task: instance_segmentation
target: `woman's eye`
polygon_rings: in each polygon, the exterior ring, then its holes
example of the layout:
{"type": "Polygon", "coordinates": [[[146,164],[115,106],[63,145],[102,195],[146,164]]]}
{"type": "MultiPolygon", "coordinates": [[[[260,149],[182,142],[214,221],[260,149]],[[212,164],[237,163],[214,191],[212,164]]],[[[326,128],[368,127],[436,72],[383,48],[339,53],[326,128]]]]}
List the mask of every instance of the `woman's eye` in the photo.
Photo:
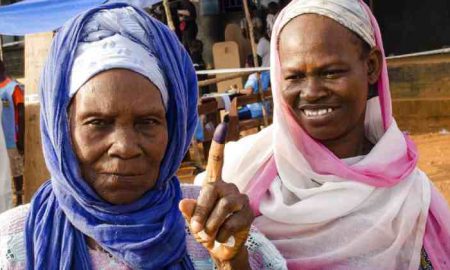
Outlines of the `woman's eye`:
{"type": "Polygon", "coordinates": [[[97,127],[104,127],[108,125],[110,123],[106,120],[102,119],[94,119],[90,121],[89,120],[88,125],[89,125],[97,127]]]}
{"type": "Polygon", "coordinates": [[[141,119],[136,122],[137,125],[149,126],[153,126],[158,124],[158,121],[155,119],[151,118],[147,118],[145,119],[141,119]]]}
{"type": "Polygon", "coordinates": [[[285,80],[290,81],[296,80],[300,80],[304,78],[306,76],[303,74],[292,74],[294,75],[289,75],[285,77],[285,80]]]}
{"type": "Polygon", "coordinates": [[[329,70],[331,71],[327,71],[323,73],[323,77],[327,78],[328,79],[335,79],[340,77],[340,75],[344,72],[341,70],[329,70]]]}

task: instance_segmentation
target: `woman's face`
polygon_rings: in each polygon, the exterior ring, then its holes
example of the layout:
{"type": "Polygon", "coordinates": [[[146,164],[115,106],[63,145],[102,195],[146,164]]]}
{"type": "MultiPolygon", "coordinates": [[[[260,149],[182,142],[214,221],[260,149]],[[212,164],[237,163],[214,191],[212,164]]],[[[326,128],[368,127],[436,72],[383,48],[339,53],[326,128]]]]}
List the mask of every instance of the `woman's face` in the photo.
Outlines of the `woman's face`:
{"type": "Polygon", "coordinates": [[[313,14],[307,14],[295,18],[286,25],[280,34],[279,43],[279,53],[281,65],[282,82],[281,86],[283,98],[291,108],[300,126],[312,137],[320,141],[336,140],[344,137],[353,132],[363,132],[365,111],[369,84],[376,82],[379,74],[380,55],[378,50],[371,50],[363,51],[363,42],[353,33],[329,18],[313,14]]]}
{"type": "Polygon", "coordinates": [[[79,161],[82,174],[85,180],[96,192],[100,197],[112,204],[127,204],[136,201],[154,186],[159,174],[159,168],[168,143],[168,135],[165,111],[160,93],[156,86],[143,76],[137,73],[123,69],[116,69],[99,73],[82,86],[74,97],[70,109],[70,120],[71,136],[75,153],[79,161]]]}

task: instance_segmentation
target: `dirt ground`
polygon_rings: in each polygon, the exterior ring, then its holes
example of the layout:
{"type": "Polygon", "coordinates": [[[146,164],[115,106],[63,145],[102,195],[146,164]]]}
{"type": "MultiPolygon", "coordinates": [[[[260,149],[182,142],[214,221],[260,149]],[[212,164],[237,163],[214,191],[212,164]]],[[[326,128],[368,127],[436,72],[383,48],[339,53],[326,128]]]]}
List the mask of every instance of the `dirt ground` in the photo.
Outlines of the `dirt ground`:
{"type": "Polygon", "coordinates": [[[417,145],[419,153],[419,167],[424,171],[443,194],[449,203],[450,205],[450,134],[445,131],[440,133],[433,133],[410,136],[417,145]]]}

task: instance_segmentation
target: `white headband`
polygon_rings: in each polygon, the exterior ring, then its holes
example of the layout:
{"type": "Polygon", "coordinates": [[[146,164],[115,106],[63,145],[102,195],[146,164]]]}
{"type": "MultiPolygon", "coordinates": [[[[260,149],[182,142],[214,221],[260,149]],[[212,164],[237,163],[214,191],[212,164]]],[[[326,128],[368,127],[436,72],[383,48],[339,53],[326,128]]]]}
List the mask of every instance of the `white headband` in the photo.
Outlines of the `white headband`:
{"type": "Polygon", "coordinates": [[[369,18],[358,0],[305,0],[301,1],[297,1],[286,7],[286,11],[282,25],[286,25],[292,19],[300,15],[309,13],[316,14],[328,17],[334,20],[355,33],[373,48],[376,44],[373,29],[369,18]]]}
{"type": "Polygon", "coordinates": [[[69,93],[70,97],[74,96],[81,86],[87,82],[91,78],[100,72],[116,68],[122,68],[134,71],[148,78],[160,91],[164,106],[167,110],[169,96],[163,73],[158,65],[158,61],[156,57],[148,52],[143,47],[127,38],[117,34],[96,41],[90,42],[81,42],[77,49],[70,76],[70,86],[69,93]]]}

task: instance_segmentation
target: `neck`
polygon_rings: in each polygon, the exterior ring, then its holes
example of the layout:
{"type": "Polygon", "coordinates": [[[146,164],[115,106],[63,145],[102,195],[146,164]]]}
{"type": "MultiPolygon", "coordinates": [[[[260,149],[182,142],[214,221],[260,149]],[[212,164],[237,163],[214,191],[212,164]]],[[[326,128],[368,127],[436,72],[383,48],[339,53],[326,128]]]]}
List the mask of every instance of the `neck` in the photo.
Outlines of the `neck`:
{"type": "Polygon", "coordinates": [[[359,127],[353,130],[347,134],[339,138],[325,141],[321,141],[321,143],[337,156],[340,159],[364,155],[369,153],[373,146],[365,137],[364,122],[359,127]]]}

